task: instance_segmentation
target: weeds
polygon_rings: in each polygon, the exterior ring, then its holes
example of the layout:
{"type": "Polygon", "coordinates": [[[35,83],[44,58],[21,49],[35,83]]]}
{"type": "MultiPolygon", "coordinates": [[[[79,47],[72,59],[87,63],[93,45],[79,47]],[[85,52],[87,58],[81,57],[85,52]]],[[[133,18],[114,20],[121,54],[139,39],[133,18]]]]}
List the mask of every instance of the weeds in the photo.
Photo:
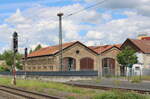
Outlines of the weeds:
{"type": "Polygon", "coordinates": [[[99,94],[94,96],[92,99],[148,99],[150,98],[144,95],[139,94],[131,92],[123,92],[119,90],[112,90],[114,91],[110,91],[99,94]]]}

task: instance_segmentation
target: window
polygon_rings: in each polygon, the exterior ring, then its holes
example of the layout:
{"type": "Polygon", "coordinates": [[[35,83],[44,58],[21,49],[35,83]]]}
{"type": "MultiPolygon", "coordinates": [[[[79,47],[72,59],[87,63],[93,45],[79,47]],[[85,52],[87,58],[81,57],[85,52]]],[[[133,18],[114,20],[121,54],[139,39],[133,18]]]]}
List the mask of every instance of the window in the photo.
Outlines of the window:
{"type": "Polygon", "coordinates": [[[53,66],[49,66],[49,70],[53,70],[53,66]]]}
{"type": "Polygon", "coordinates": [[[42,68],[47,69],[47,67],[45,66],[42,68]]]}
{"type": "Polygon", "coordinates": [[[140,67],[135,67],[135,70],[140,70],[140,67]]]}
{"type": "Polygon", "coordinates": [[[76,54],[79,54],[81,52],[78,50],[76,50],[76,54]]]}

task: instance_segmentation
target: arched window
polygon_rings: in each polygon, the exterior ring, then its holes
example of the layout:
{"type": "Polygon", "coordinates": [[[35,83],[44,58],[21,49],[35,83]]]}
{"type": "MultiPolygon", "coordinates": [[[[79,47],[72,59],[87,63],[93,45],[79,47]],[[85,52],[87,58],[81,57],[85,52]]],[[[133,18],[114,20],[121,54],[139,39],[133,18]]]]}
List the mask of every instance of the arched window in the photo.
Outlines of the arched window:
{"type": "Polygon", "coordinates": [[[76,59],[75,59],[71,57],[67,57],[63,58],[63,71],[75,71],[76,69],[76,59]]]}
{"type": "Polygon", "coordinates": [[[108,75],[112,76],[115,75],[115,59],[111,58],[105,58],[103,59],[102,60],[102,66],[103,76],[108,75]]]}

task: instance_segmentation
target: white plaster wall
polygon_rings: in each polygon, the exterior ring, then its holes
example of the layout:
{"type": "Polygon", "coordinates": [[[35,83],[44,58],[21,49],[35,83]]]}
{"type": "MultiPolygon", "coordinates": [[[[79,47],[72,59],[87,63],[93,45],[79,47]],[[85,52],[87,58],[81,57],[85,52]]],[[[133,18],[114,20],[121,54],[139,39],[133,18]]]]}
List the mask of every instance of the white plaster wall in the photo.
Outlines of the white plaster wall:
{"type": "Polygon", "coordinates": [[[144,54],[144,59],[143,57],[144,61],[144,68],[149,68],[150,70],[150,54],[144,54]]]}
{"type": "Polygon", "coordinates": [[[144,57],[143,53],[141,53],[137,52],[136,55],[138,58],[138,63],[144,63],[144,57]]]}

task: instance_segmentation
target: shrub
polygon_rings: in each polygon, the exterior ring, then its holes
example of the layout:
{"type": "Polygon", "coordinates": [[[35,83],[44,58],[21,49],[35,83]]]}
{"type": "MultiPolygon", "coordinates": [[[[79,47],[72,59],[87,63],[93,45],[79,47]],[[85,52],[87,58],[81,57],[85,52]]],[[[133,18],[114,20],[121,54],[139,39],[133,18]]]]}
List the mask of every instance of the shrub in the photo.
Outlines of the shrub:
{"type": "Polygon", "coordinates": [[[3,66],[0,66],[0,72],[4,71],[4,70],[3,66]]]}

